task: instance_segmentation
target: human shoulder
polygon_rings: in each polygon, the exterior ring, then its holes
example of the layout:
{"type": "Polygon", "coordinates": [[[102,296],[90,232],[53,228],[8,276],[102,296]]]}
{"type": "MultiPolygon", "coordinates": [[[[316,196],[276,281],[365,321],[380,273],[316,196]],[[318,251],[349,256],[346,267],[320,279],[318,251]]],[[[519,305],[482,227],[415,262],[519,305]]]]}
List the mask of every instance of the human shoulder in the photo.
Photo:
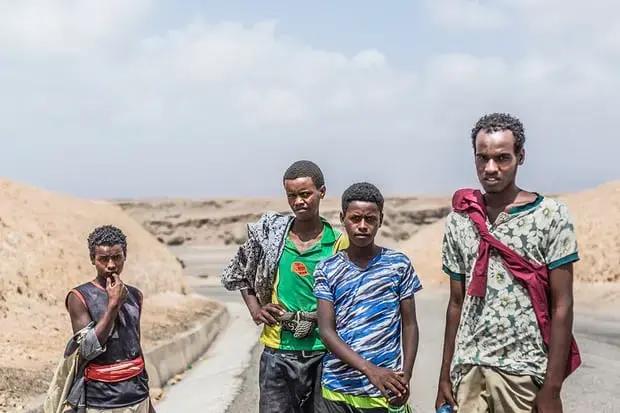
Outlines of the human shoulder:
{"type": "Polygon", "coordinates": [[[261,217],[256,221],[248,224],[248,232],[262,238],[267,234],[280,230],[288,226],[293,217],[289,215],[274,211],[267,211],[261,215],[261,217]]]}
{"type": "Polygon", "coordinates": [[[467,214],[464,212],[452,210],[446,215],[445,220],[446,226],[450,227],[451,226],[456,226],[461,225],[466,222],[469,222],[470,220],[467,214]]]}
{"type": "Polygon", "coordinates": [[[342,253],[340,251],[336,253],[319,261],[315,267],[315,271],[318,271],[324,274],[326,274],[334,270],[338,266],[342,265],[343,261],[342,253]]]}
{"type": "Polygon", "coordinates": [[[259,219],[255,224],[271,226],[283,223],[287,224],[291,220],[293,219],[292,215],[274,211],[268,211],[263,213],[259,219]]]}
{"type": "Polygon", "coordinates": [[[398,250],[383,247],[383,261],[384,265],[391,268],[395,268],[399,270],[403,269],[403,270],[413,266],[411,259],[404,253],[398,250]]]}
{"type": "Polygon", "coordinates": [[[540,206],[543,210],[547,208],[550,212],[555,213],[559,212],[564,213],[568,212],[568,207],[566,203],[558,198],[548,196],[544,196],[541,201],[540,206]]]}
{"type": "Polygon", "coordinates": [[[141,297],[143,296],[143,294],[141,290],[139,288],[128,284],[126,283],[124,284],[130,292],[136,294],[141,297]]]}
{"type": "Polygon", "coordinates": [[[571,217],[569,209],[566,203],[559,199],[551,197],[544,197],[540,203],[537,210],[539,216],[536,221],[538,225],[546,226],[544,225],[552,226],[559,222],[571,222],[571,217]]]}

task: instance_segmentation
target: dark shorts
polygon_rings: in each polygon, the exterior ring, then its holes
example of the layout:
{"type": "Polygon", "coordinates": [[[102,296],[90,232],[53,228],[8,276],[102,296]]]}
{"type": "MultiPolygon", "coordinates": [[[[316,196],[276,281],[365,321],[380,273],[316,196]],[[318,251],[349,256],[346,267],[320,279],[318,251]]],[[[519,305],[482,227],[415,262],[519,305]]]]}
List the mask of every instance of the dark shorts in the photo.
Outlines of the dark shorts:
{"type": "Polygon", "coordinates": [[[259,371],[259,386],[260,390],[259,403],[259,413],[317,413],[322,411],[321,381],[322,363],[325,352],[321,351],[302,352],[298,351],[284,351],[276,350],[266,347],[261,356],[259,371]]]}

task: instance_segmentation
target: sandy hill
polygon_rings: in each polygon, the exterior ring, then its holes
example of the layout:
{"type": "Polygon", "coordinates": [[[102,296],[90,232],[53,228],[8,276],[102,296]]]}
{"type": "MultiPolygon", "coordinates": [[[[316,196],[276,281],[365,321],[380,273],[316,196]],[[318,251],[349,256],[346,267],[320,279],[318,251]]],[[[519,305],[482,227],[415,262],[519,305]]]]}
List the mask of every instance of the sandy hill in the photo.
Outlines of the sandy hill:
{"type": "MultiPolygon", "coordinates": [[[[232,199],[165,199],[116,200],[116,202],[162,242],[169,245],[232,245],[241,243],[245,240],[247,233],[246,224],[259,218],[262,212],[270,210],[287,213],[291,210],[283,197],[272,198],[232,199]]],[[[392,247],[407,239],[421,227],[444,217],[448,212],[449,199],[445,197],[410,197],[387,197],[384,210],[385,216],[384,224],[380,231],[379,242],[392,247]]],[[[339,229],[340,198],[334,197],[326,197],[321,204],[321,214],[339,229]]]]}
{"type": "Polygon", "coordinates": [[[181,266],[174,256],[139,224],[115,205],[105,202],[93,202],[65,196],[6,181],[0,181],[0,332],[0,412],[46,390],[51,371],[49,367],[55,363],[70,335],[70,323],[64,307],[64,298],[70,288],[92,278],[95,274],[88,257],[87,236],[96,226],[109,223],[119,226],[128,237],[128,259],[122,278],[141,289],[145,295],[145,311],[143,319],[144,342],[146,347],[172,335],[187,327],[199,317],[204,317],[212,308],[212,303],[187,295],[181,266]]]}
{"type": "MultiPolygon", "coordinates": [[[[588,191],[563,195],[556,197],[568,205],[574,222],[577,234],[581,259],[575,266],[575,275],[577,282],[588,283],[620,283],[620,277],[620,223],[620,181],[610,183],[588,191]]],[[[403,248],[412,258],[425,282],[429,284],[446,283],[448,278],[443,275],[440,268],[441,244],[445,220],[442,219],[422,229],[404,244],[403,248]]],[[[614,288],[612,294],[617,294],[614,288]]]]}

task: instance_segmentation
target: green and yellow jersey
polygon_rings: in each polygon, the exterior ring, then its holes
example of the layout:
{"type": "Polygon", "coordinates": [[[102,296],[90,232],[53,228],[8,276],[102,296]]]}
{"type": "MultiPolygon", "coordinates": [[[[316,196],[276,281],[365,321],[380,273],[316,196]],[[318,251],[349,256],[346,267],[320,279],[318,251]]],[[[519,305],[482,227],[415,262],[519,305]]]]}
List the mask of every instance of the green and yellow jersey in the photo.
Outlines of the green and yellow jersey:
{"type": "MultiPolygon", "coordinates": [[[[280,305],[287,311],[295,312],[297,311],[312,312],[317,310],[317,300],[313,293],[314,281],[313,275],[316,264],[320,261],[348,247],[348,238],[343,234],[333,228],[326,219],[321,218],[324,224],[324,230],[321,240],[301,254],[287,233],[283,251],[278,266],[272,294],[272,302],[280,305]]],[[[325,350],[326,348],[320,339],[318,328],[308,337],[301,340],[294,337],[293,333],[282,329],[280,325],[272,326],[265,326],[259,340],[267,347],[283,350],[308,351],[325,350]]]]}

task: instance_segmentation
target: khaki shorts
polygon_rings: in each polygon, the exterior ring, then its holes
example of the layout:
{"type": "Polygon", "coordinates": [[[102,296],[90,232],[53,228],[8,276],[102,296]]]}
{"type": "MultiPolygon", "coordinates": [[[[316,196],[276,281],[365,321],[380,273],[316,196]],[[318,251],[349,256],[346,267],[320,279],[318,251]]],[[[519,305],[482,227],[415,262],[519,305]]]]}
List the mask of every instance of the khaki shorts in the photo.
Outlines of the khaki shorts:
{"type": "Polygon", "coordinates": [[[148,413],[150,406],[149,398],[146,398],[145,400],[135,405],[118,408],[108,409],[86,408],[86,413],[148,413]]]}
{"type": "Polygon", "coordinates": [[[496,369],[479,366],[474,366],[462,379],[458,386],[456,397],[459,412],[468,413],[532,413],[535,399],[539,388],[530,375],[519,376],[507,374],[496,369]]]}

